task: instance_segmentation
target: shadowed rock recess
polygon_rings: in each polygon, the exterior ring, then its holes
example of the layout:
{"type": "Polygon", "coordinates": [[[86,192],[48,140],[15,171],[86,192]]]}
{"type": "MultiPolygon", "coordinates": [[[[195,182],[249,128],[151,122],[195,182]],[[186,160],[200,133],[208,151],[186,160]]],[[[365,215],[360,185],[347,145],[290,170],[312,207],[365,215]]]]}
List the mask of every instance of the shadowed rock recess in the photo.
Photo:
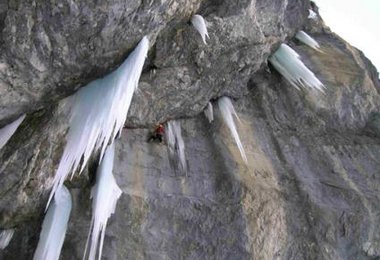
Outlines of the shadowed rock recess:
{"type": "MultiPolygon", "coordinates": [[[[15,1],[0,2],[0,127],[26,112],[27,117],[5,147],[0,150],[0,229],[15,228],[15,234],[8,247],[0,252],[0,259],[31,259],[37,244],[49,192],[65,143],[71,99],[67,97],[92,80],[104,76],[119,65],[144,35],[148,35],[151,45],[138,90],[135,94],[125,128],[116,143],[114,174],[123,193],[106,230],[103,259],[379,259],[380,254],[380,84],[377,71],[361,52],[330,31],[319,17],[315,20],[308,19],[309,0],[228,0],[121,1],[117,0],[97,1],[15,1]],[[296,90],[267,63],[267,59],[283,41],[295,49],[305,63],[327,87],[325,93],[309,90],[296,90]],[[179,172],[168,156],[166,145],[146,142],[151,127],[156,123],[172,119],[180,120],[186,148],[188,173],[179,172]],[[214,102],[215,120],[210,124],[202,113],[209,101],[215,102],[221,96],[231,96],[241,120],[237,127],[248,158],[247,166],[242,160],[239,151],[214,102]],[[189,22],[194,13],[202,15],[207,22],[210,38],[205,45],[199,35],[189,22]],[[302,29],[318,41],[322,51],[317,52],[293,38],[302,29]]],[[[92,161],[81,175],[65,183],[73,197],[73,209],[60,259],[82,259],[91,218],[90,190],[93,183],[98,161],[95,154],[92,161]]]]}

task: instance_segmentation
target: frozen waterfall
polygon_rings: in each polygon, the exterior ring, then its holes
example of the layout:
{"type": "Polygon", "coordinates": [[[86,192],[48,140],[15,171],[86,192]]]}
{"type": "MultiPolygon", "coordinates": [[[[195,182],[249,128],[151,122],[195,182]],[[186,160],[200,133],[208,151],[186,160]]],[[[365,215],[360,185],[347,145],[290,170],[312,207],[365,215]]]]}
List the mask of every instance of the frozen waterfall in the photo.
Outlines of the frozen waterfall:
{"type": "Polygon", "coordinates": [[[96,178],[96,183],[91,192],[92,202],[92,219],[83,259],[86,259],[87,248],[90,244],[88,259],[94,260],[98,251],[98,259],[101,259],[103,244],[107,222],[110,216],[115,212],[116,204],[122,193],[115,180],[112,172],[113,168],[115,149],[114,142],[107,149],[98,169],[96,178]]]}
{"type": "Polygon", "coordinates": [[[82,171],[91,155],[95,151],[101,149],[101,158],[108,143],[112,143],[117,134],[121,131],[127,116],[134,91],[137,89],[144,62],[148,52],[149,44],[148,38],[144,37],[140,42],[135,49],[118,69],[105,77],[94,81],[79,90],[74,96],[74,104],[70,121],[70,127],[67,137],[67,143],[60,161],[54,180],[53,187],[48,204],[57,188],[62,185],[69,173],[74,174],[77,170],[82,171]]]}
{"type": "Polygon", "coordinates": [[[291,48],[285,44],[281,44],[280,48],[268,59],[271,63],[281,75],[285,77],[295,88],[299,89],[302,87],[308,87],[312,89],[316,89],[323,92],[324,90],[324,86],[322,82],[308,69],[300,59],[300,56],[291,48]]]}
{"type": "Polygon", "coordinates": [[[64,241],[72,205],[71,195],[68,189],[63,185],[56,190],[53,201],[49,207],[44,219],[37,248],[34,255],[34,260],[58,260],[60,255],[61,249],[64,241]]]}
{"type": "Polygon", "coordinates": [[[220,97],[218,101],[218,105],[223,119],[226,125],[228,126],[241,154],[242,158],[246,164],[247,162],[247,158],[242,144],[238,133],[236,127],[233,117],[234,115],[237,120],[239,120],[239,118],[230,99],[227,97],[220,97]]]}

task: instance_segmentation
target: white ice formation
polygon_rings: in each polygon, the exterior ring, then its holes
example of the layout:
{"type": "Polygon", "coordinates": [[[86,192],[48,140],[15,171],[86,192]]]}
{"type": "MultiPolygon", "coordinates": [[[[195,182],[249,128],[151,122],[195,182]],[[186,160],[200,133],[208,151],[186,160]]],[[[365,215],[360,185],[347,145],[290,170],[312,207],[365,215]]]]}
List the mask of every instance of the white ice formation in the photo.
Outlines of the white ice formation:
{"type": "Polygon", "coordinates": [[[244,148],[242,144],[238,133],[236,127],[233,117],[234,115],[237,120],[240,120],[237,114],[231,101],[228,97],[222,97],[218,99],[218,104],[223,120],[230,130],[233,137],[237,145],[243,159],[245,163],[247,163],[247,159],[244,148]]]}
{"type": "Polygon", "coordinates": [[[15,132],[24,119],[25,118],[25,114],[16,119],[16,120],[0,129],[0,149],[4,146],[15,132]]]}
{"type": "Polygon", "coordinates": [[[168,122],[167,125],[165,133],[166,133],[166,138],[169,151],[171,158],[175,158],[178,160],[177,162],[180,167],[181,172],[187,172],[187,166],[185,154],[185,144],[182,135],[180,122],[178,121],[173,120],[168,122]]]}
{"type": "Polygon", "coordinates": [[[211,102],[209,102],[206,109],[205,108],[204,113],[206,117],[210,123],[214,120],[213,110],[213,106],[212,106],[211,102]]]}
{"type": "Polygon", "coordinates": [[[135,49],[118,69],[103,78],[94,81],[79,90],[74,97],[74,104],[70,121],[70,127],[67,137],[67,143],[65,148],[54,179],[53,187],[48,204],[57,188],[62,184],[71,171],[72,176],[79,168],[79,173],[83,170],[91,154],[95,151],[101,149],[101,158],[107,146],[107,145],[113,141],[124,125],[134,92],[138,88],[138,83],[149,46],[149,39],[145,36],[140,42],[135,49]]]}
{"type": "Polygon", "coordinates": [[[300,59],[300,56],[291,48],[287,44],[282,44],[278,49],[269,59],[271,63],[281,75],[285,77],[295,88],[299,89],[302,87],[308,87],[312,89],[316,89],[323,92],[324,90],[324,86],[322,82],[315,76],[313,72],[308,69],[300,59]]]}
{"type": "Polygon", "coordinates": [[[68,223],[72,206],[72,202],[71,195],[68,189],[63,185],[56,190],[53,201],[50,205],[44,219],[37,248],[34,255],[34,260],[58,260],[60,255],[61,249],[64,241],[68,223]]]}
{"type": "Polygon", "coordinates": [[[317,41],[310,36],[306,33],[303,31],[299,31],[295,36],[298,40],[310,47],[318,51],[320,51],[320,46],[317,41]]]}
{"type": "Polygon", "coordinates": [[[12,238],[14,233],[14,229],[9,229],[5,230],[2,230],[0,234],[0,249],[5,249],[8,245],[10,242],[12,238]]]}
{"type": "Polygon", "coordinates": [[[95,259],[98,253],[98,260],[101,260],[103,244],[107,222],[110,217],[115,211],[117,202],[122,193],[121,189],[118,186],[113,175],[113,169],[115,149],[114,143],[112,143],[106,150],[97,172],[96,183],[91,192],[92,202],[92,219],[83,259],[86,257],[88,247],[90,244],[89,250],[88,259],[93,260],[95,259]]]}
{"type": "Polygon", "coordinates": [[[204,43],[207,44],[206,41],[206,37],[209,38],[209,37],[206,25],[204,18],[200,15],[197,15],[197,14],[192,17],[191,22],[192,24],[199,33],[201,36],[204,43]]]}
{"type": "Polygon", "coordinates": [[[308,18],[311,19],[316,20],[318,16],[317,15],[312,9],[309,9],[309,14],[308,18]]]}

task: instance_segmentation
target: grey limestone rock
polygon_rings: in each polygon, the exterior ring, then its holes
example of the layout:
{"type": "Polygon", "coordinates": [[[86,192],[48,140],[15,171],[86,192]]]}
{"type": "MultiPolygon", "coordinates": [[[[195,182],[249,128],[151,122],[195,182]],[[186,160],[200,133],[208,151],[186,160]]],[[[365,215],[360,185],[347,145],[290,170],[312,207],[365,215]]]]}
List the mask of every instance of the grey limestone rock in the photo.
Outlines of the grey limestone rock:
{"type": "MultiPolygon", "coordinates": [[[[27,112],[28,116],[11,140],[0,152],[0,228],[15,228],[16,232],[8,248],[0,252],[0,259],[31,259],[36,246],[51,182],[65,143],[70,104],[68,96],[77,88],[115,68],[144,34],[150,34],[151,50],[128,116],[126,127],[116,145],[115,176],[123,194],[107,228],[103,255],[104,259],[376,259],[380,257],[380,189],[380,141],[379,136],[380,84],[377,71],[362,53],[331,32],[321,19],[307,20],[309,1],[299,0],[179,1],[103,1],[96,4],[90,1],[36,1],[9,1],[0,12],[1,45],[4,50],[0,55],[0,121],[4,123],[20,113],[27,112]],[[303,61],[326,86],[326,93],[293,89],[265,60],[285,41],[300,54],[303,61]],[[185,143],[188,168],[187,175],[171,164],[166,145],[146,142],[152,124],[171,119],[180,120],[185,143]],[[215,121],[210,124],[202,113],[207,104],[224,95],[231,97],[242,122],[236,124],[248,158],[247,166],[242,160],[239,152],[215,105],[215,121]],[[205,46],[196,31],[187,23],[194,12],[203,15],[209,27],[210,40],[205,46]],[[320,43],[323,52],[316,52],[292,38],[299,29],[303,29],[320,43]]],[[[95,156],[82,175],[66,182],[73,196],[73,209],[61,259],[82,259],[91,217],[90,191],[98,161],[95,156]]]]}

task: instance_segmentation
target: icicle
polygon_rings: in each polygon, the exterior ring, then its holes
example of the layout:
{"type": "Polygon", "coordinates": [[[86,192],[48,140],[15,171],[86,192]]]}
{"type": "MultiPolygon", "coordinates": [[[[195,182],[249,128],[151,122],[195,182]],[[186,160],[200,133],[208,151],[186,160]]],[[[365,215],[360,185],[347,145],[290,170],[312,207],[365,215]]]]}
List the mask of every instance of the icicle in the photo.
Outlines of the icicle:
{"type": "Polygon", "coordinates": [[[41,232],[40,237],[37,248],[34,255],[34,260],[52,260],[59,259],[60,253],[64,240],[66,232],[70,214],[72,206],[72,202],[71,195],[68,189],[63,185],[57,189],[55,194],[54,199],[47,212],[44,219],[41,232]]]}
{"type": "Polygon", "coordinates": [[[279,48],[269,59],[269,60],[279,73],[287,79],[294,87],[298,89],[301,87],[308,87],[319,90],[323,92],[324,90],[324,86],[318,79],[303,63],[300,59],[299,55],[291,48],[287,44],[282,44],[279,48]]]}
{"type": "Polygon", "coordinates": [[[311,19],[316,20],[318,16],[317,15],[312,9],[309,9],[309,14],[308,18],[311,19]]]}
{"type": "Polygon", "coordinates": [[[320,46],[317,41],[313,39],[313,38],[303,31],[299,31],[296,35],[295,37],[300,41],[310,47],[318,51],[320,51],[320,46]]]}
{"type": "Polygon", "coordinates": [[[168,122],[166,126],[166,132],[165,130],[166,139],[170,155],[173,158],[175,154],[175,146],[176,140],[173,128],[173,122],[168,122]]]}
{"type": "Polygon", "coordinates": [[[213,107],[211,103],[212,102],[209,102],[206,109],[205,108],[204,113],[206,117],[210,123],[214,120],[213,111],[213,107]]]}
{"type": "Polygon", "coordinates": [[[197,15],[197,14],[192,17],[191,22],[192,24],[199,33],[201,36],[204,43],[207,44],[206,41],[206,35],[208,39],[209,37],[206,25],[204,18],[200,15],[197,15]]]}
{"type": "Polygon", "coordinates": [[[14,229],[8,229],[6,230],[2,230],[0,234],[0,249],[5,249],[7,247],[11,240],[14,234],[14,229]]]}
{"type": "Polygon", "coordinates": [[[135,49],[118,69],[105,77],[92,82],[78,91],[74,96],[75,102],[70,122],[70,128],[67,137],[67,143],[57,170],[54,180],[53,187],[48,204],[57,188],[62,185],[64,181],[70,172],[75,173],[77,169],[81,172],[85,166],[92,152],[101,149],[101,158],[108,143],[112,142],[120,130],[121,131],[127,115],[134,91],[137,89],[144,62],[150,45],[146,36],[140,42],[135,49]]]}
{"type": "Polygon", "coordinates": [[[101,259],[103,243],[108,219],[115,211],[117,201],[122,193],[115,180],[112,172],[113,168],[115,149],[114,143],[112,143],[106,150],[104,157],[101,162],[97,172],[97,178],[96,183],[91,192],[92,202],[92,217],[91,226],[87,241],[83,259],[85,259],[87,251],[87,247],[90,243],[89,259],[95,259],[98,250],[98,259],[101,259]],[[99,243],[99,249],[97,248],[99,243]]]}
{"type": "Polygon", "coordinates": [[[166,133],[166,138],[169,151],[171,158],[178,158],[178,160],[180,167],[181,171],[185,172],[187,171],[187,167],[185,153],[185,146],[181,131],[181,127],[180,122],[176,121],[168,121],[167,125],[165,133],[166,133]]]}
{"type": "Polygon", "coordinates": [[[247,162],[247,158],[245,153],[244,148],[240,140],[233,117],[234,116],[239,120],[240,120],[235,110],[231,101],[228,97],[221,97],[218,101],[218,105],[223,119],[226,124],[230,130],[233,137],[238,147],[242,157],[242,158],[246,164],[247,162]]]}
{"type": "Polygon", "coordinates": [[[0,149],[4,146],[15,132],[24,119],[25,118],[25,114],[21,116],[16,120],[0,129],[0,149]]]}

